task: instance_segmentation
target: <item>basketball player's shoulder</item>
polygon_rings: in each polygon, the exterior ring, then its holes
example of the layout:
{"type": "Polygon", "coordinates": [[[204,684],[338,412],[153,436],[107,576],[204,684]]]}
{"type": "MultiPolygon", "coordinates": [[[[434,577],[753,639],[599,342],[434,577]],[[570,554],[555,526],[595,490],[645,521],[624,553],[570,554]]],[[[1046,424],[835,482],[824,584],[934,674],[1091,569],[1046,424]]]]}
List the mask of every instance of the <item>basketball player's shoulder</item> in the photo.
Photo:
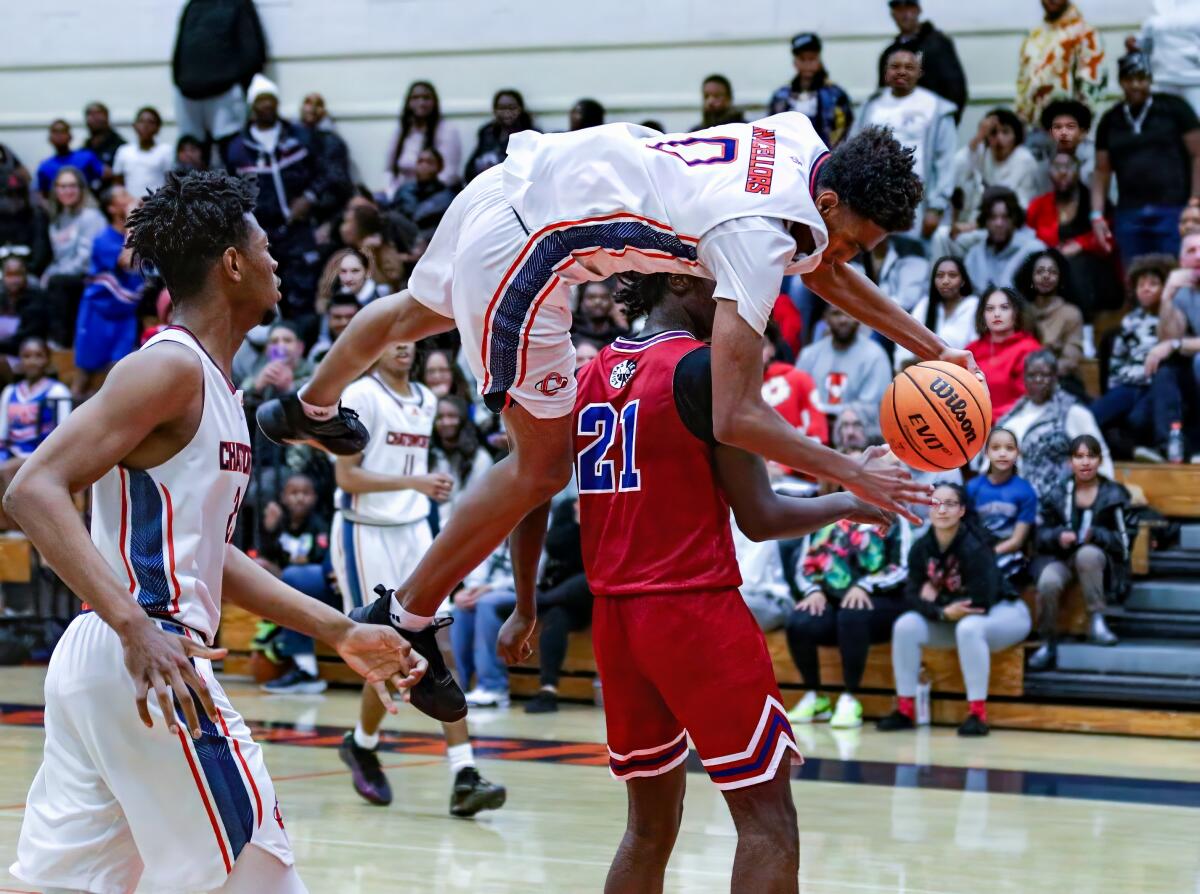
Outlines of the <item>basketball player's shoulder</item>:
{"type": "Polygon", "coordinates": [[[154,391],[167,403],[177,400],[186,401],[191,395],[187,393],[179,394],[178,389],[201,389],[204,375],[203,362],[197,350],[181,341],[170,339],[161,339],[144,344],[140,349],[119,360],[110,372],[101,391],[111,382],[115,385],[130,386],[135,384],[154,391]]]}

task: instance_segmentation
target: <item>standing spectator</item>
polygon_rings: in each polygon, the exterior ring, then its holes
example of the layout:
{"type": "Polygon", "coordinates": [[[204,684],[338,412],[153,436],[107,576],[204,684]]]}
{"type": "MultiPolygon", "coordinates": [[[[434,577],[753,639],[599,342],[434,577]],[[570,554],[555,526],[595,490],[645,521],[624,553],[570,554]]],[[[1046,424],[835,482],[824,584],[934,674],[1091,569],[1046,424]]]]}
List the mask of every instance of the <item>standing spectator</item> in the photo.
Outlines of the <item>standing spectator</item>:
{"type": "Polygon", "coordinates": [[[1101,473],[1101,445],[1093,436],[1083,435],[1074,438],[1068,446],[1072,474],[1065,482],[1056,482],[1054,489],[1042,500],[1037,542],[1039,555],[1045,557],[1038,579],[1038,628],[1044,643],[1030,659],[1031,670],[1049,670],[1056,662],[1056,629],[1060,597],[1072,580],[1078,578],[1089,614],[1088,642],[1111,647],[1119,641],[1105,623],[1104,613],[1110,592],[1117,600],[1123,598],[1130,584],[1129,548],[1130,540],[1126,517],[1132,499],[1125,487],[1101,473]]]}
{"type": "Polygon", "coordinates": [[[889,127],[900,144],[914,151],[914,170],[919,174],[924,185],[924,197],[912,232],[926,240],[934,234],[949,206],[954,186],[954,158],[957,147],[955,107],[951,102],[918,85],[922,70],[921,58],[912,49],[903,46],[890,49],[887,53],[883,88],[877,91],[865,102],[852,128],[855,133],[869,126],[889,127]]]}
{"type": "Polygon", "coordinates": [[[849,133],[854,117],[851,100],[842,88],[831,82],[821,59],[822,44],[818,35],[810,32],[794,35],[791,44],[795,76],[792,81],[776,90],[768,102],[768,116],[787,111],[798,111],[810,119],[818,135],[827,146],[833,148],[849,133]]]}
{"type": "Polygon", "coordinates": [[[470,407],[465,399],[456,395],[448,394],[439,398],[431,446],[430,465],[433,472],[447,475],[453,481],[447,499],[435,505],[440,528],[446,525],[463,493],[483,476],[493,464],[490,454],[481,446],[478,430],[470,417],[470,407]]]}
{"type": "Polygon", "coordinates": [[[592,342],[599,348],[605,347],[615,339],[629,334],[628,329],[616,321],[616,313],[617,307],[613,297],[613,284],[611,280],[584,283],[578,289],[578,309],[575,315],[571,333],[574,338],[592,342]]]}
{"type": "Polygon", "coordinates": [[[176,118],[179,134],[192,136],[204,142],[206,159],[214,142],[224,161],[229,143],[242,127],[246,117],[245,91],[254,76],[262,71],[267,58],[266,40],[253,0],[189,0],[181,12],[172,62],[172,74],[176,92],[176,118]]]}
{"type": "Polygon", "coordinates": [[[9,146],[0,142],[0,183],[6,183],[10,177],[15,175],[23,184],[27,185],[31,179],[30,175],[21,160],[9,146]]]}
{"type": "Polygon", "coordinates": [[[975,324],[979,337],[966,347],[974,356],[989,388],[992,403],[993,421],[1001,418],[1025,393],[1025,380],[1022,373],[1026,357],[1041,348],[1036,338],[1031,310],[1019,293],[1009,287],[990,290],[977,308],[975,324]]]}
{"type": "Polygon", "coordinates": [[[41,285],[47,292],[50,306],[53,310],[53,340],[63,346],[71,344],[78,305],[91,261],[93,242],[107,225],[105,218],[95,207],[95,201],[79,169],[65,166],[55,175],[49,206],[50,221],[49,236],[53,259],[42,275],[41,285]]]}
{"type": "Polygon", "coordinates": [[[1014,285],[1016,273],[1029,255],[1046,247],[1025,224],[1024,212],[1015,193],[1007,187],[995,187],[985,191],[976,225],[985,230],[986,236],[967,251],[964,263],[974,285],[982,292],[997,288],[1010,288],[1014,285]]]}
{"type": "Polygon", "coordinates": [[[351,160],[348,146],[338,133],[334,122],[328,114],[324,98],[320,93],[313,92],[306,95],[302,101],[296,127],[297,133],[305,140],[323,172],[326,185],[325,193],[320,197],[316,215],[322,222],[338,217],[354,192],[354,181],[351,171],[351,160]]]}
{"type": "Polygon", "coordinates": [[[183,174],[192,171],[201,171],[208,170],[208,166],[204,151],[203,144],[195,137],[188,135],[183,135],[177,140],[175,150],[175,164],[173,169],[183,174]]]}
{"type": "Polygon", "coordinates": [[[829,306],[823,315],[830,333],[803,349],[796,365],[808,374],[816,384],[822,412],[834,415],[842,404],[851,402],[878,403],[892,378],[891,365],[883,348],[860,329],[860,323],[837,307],[829,306]]]}
{"type": "Polygon", "coordinates": [[[737,526],[736,519],[730,518],[735,556],[742,581],[738,591],[760,630],[766,633],[782,628],[796,606],[784,574],[781,555],[782,543],[772,540],[751,541],[737,526]]]}
{"type": "Polygon", "coordinates": [[[956,124],[960,119],[968,98],[966,79],[952,39],[937,29],[929,21],[921,22],[921,6],[917,0],[889,0],[890,13],[899,30],[895,40],[880,54],[878,84],[882,87],[886,82],[887,60],[891,49],[904,48],[918,54],[923,68],[919,85],[950,101],[956,108],[956,124]]]}
{"type": "Polygon", "coordinates": [[[1083,353],[1083,316],[1078,306],[1065,257],[1055,249],[1046,249],[1028,257],[1016,277],[1016,288],[1032,306],[1036,330],[1042,346],[1055,354],[1058,359],[1057,372],[1060,379],[1073,378],[1077,387],[1071,390],[1079,396],[1083,395],[1082,385],[1076,375],[1083,353]]]}
{"type": "Polygon", "coordinates": [[[84,113],[88,136],[80,148],[90,150],[101,162],[106,170],[106,175],[114,170],[114,162],[117,151],[126,141],[117,133],[111,127],[109,110],[105,104],[97,101],[88,104],[85,108],[84,113]]]}
{"type": "Polygon", "coordinates": [[[1056,99],[1047,104],[1041,114],[1040,123],[1052,143],[1051,152],[1064,153],[1077,160],[1079,176],[1083,183],[1090,186],[1095,160],[1095,144],[1090,135],[1093,118],[1092,110],[1086,105],[1076,100],[1056,99]]]}
{"type": "Polygon", "coordinates": [[[605,123],[606,110],[602,104],[595,99],[583,98],[576,102],[569,112],[568,127],[571,132],[601,125],[605,123]]]}
{"type": "Polygon", "coordinates": [[[1152,375],[1156,417],[1160,414],[1171,423],[1182,423],[1188,452],[1194,456],[1200,449],[1200,233],[1184,237],[1180,254],[1180,267],[1169,275],[1164,288],[1159,315],[1159,335],[1161,347],[1156,347],[1147,358],[1146,371],[1152,375]]]}
{"type": "Polygon", "coordinates": [[[864,271],[879,287],[886,296],[906,310],[911,312],[925,293],[928,286],[930,271],[924,244],[919,240],[904,235],[892,234],[881,241],[868,253],[862,257],[864,271]]]}
{"type": "Polygon", "coordinates": [[[124,187],[135,201],[141,201],[149,191],[156,190],[164,184],[166,175],[175,166],[175,157],[169,145],[156,143],[156,137],[162,127],[161,115],[152,107],[147,106],[138,111],[133,126],[138,138],[137,144],[123,143],[117,150],[112,167],[115,183],[124,187]]]}
{"type": "Polygon", "coordinates": [[[1027,565],[1025,550],[1038,518],[1038,497],[1031,484],[1015,473],[1020,453],[1016,436],[1006,429],[997,427],[990,432],[986,445],[987,467],[984,474],[975,476],[967,483],[968,511],[974,513],[983,527],[991,536],[998,569],[1004,583],[1018,593],[1026,581],[1027,565]]]}
{"type": "Polygon", "coordinates": [[[415,179],[400,186],[393,196],[391,210],[408,219],[418,230],[432,232],[448,209],[454,196],[454,191],[440,179],[440,174],[444,169],[444,161],[436,148],[428,147],[421,150],[418,156],[415,179]]]}
{"type": "Polygon", "coordinates": [[[97,376],[101,376],[114,364],[137,348],[139,329],[138,311],[144,279],[140,268],[134,264],[131,251],[125,247],[125,226],[127,215],[134,205],[133,197],[122,187],[116,185],[105,191],[102,197],[110,225],[94,239],[88,282],[81,299],[74,340],[76,376],[72,386],[73,397],[79,402],[95,390],[97,376]]]}
{"type": "Polygon", "coordinates": [[[828,424],[825,414],[820,410],[817,390],[811,377],[804,371],[778,358],[776,340],[773,336],[779,331],[773,320],[768,322],[764,335],[764,378],[762,393],[764,401],[782,415],[794,428],[823,444],[829,444],[828,424]]]}
{"type": "Polygon", "coordinates": [[[468,182],[479,174],[505,160],[509,138],[514,134],[522,131],[535,129],[532,118],[526,108],[522,94],[515,89],[505,88],[496,92],[493,98],[493,119],[479,128],[475,149],[467,160],[464,178],[468,182]]]}
{"type": "Polygon", "coordinates": [[[255,75],[248,93],[251,110],[251,120],[230,142],[227,153],[229,171],[258,183],[255,216],[268,235],[282,284],[283,299],[280,309],[286,318],[297,320],[305,327],[313,322],[318,257],[311,219],[328,185],[319,159],[311,152],[295,126],[278,115],[278,87],[262,75],[255,75]]]}
{"type": "Polygon", "coordinates": [[[1053,353],[1045,350],[1035,352],[1026,357],[1024,367],[1024,386],[1026,394],[995,424],[1012,432],[1017,439],[1020,451],[1018,473],[1032,485],[1040,500],[1044,500],[1069,471],[1070,457],[1068,446],[1072,439],[1083,434],[1091,435],[1100,445],[1102,474],[1113,475],[1112,460],[1095,419],[1089,409],[1059,387],[1056,372],[1057,359],[1053,353]]]}
{"type": "Polygon", "coordinates": [[[51,251],[48,235],[48,223],[46,212],[40,204],[35,205],[31,200],[28,184],[19,174],[11,173],[4,181],[0,181],[0,257],[17,254],[25,258],[30,272],[36,275],[42,272],[51,259],[51,251]]]}
{"type": "Polygon", "coordinates": [[[1107,74],[1103,66],[1105,55],[1102,41],[1097,30],[1085,21],[1077,8],[1067,0],[1042,0],[1045,23],[1034,28],[1022,42],[1019,53],[1016,92],[1016,112],[1027,125],[1037,124],[1046,105],[1053,100],[1063,98],[1078,100],[1093,109],[1103,95],[1107,82],[1107,74]]]}
{"type": "Polygon", "coordinates": [[[303,343],[294,324],[287,321],[281,321],[274,324],[269,331],[266,349],[255,364],[247,378],[241,384],[247,407],[255,408],[262,402],[298,387],[312,375],[313,365],[303,357],[303,343]]]}
{"type": "Polygon", "coordinates": [[[1043,175],[1037,160],[1025,145],[1025,126],[1013,112],[1005,108],[994,108],[984,116],[976,133],[967,146],[960,150],[957,161],[965,170],[959,179],[969,178],[975,184],[967,190],[974,195],[981,195],[987,187],[1006,187],[1016,193],[1019,202],[1023,208],[1041,191],[1043,175]]]}
{"type": "Polygon", "coordinates": [[[712,74],[702,82],[702,120],[691,129],[695,131],[730,123],[741,123],[744,119],[742,111],[735,107],[733,89],[730,80],[722,74],[712,74]]]}
{"type": "Polygon", "coordinates": [[[1171,419],[1166,418],[1155,404],[1151,387],[1150,356],[1155,355],[1155,364],[1168,359],[1173,351],[1171,343],[1159,341],[1159,311],[1166,281],[1174,265],[1174,259],[1165,255],[1150,255],[1136,259],[1129,271],[1129,287],[1135,306],[1123,319],[1113,339],[1107,367],[1102,378],[1107,386],[1104,394],[1090,405],[1098,426],[1115,448],[1120,443],[1138,445],[1133,457],[1162,460],[1162,454],[1138,455],[1150,445],[1158,449],[1167,443],[1171,419]]]}
{"type": "Polygon", "coordinates": [[[330,256],[318,285],[317,299],[319,309],[336,291],[352,293],[361,305],[365,305],[391,291],[387,285],[377,283],[370,272],[371,260],[363,251],[353,247],[340,249],[330,256]]]}
{"type": "MultiPolygon", "coordinates": [[[[317,512],[318,495],[313,480],[303,473],[294,473],[285,480],[280,491],[278,503],[273,499],[264,508],[261,524],[263,534],[259,556],[273,566],[272,571],[277,574],[290,565],[314,564],[321,565],[329,551],[329,522],[317,512]]],[[[315,668],[310,675],[316,677],[315,668]]]]}
{"type": "MultiPolygon", "coordinates": [[[[973,286],[962,259],[945,255],[933,264],[927,292],[911,311],[914,318],[921,320],[928,329],[935,332],[949,347],[963,349],[976,338],[976,319],[979,300],[974,294],[973,286]]],[[[895,368],[897,372],[917,361],[915,355],[898,345],[895,354],[895,368]]]]}
{"type": "Polygon", "coordinates": [[[1149,57],[1153,79],[1161,91],[1173,94],[1186,100],[1200,116],[1200,7],[1189,0],[1154,0],[1152,13],[1145,21],[1138,37],[1127,40],[1127,49],[1139,49],[1149,57]]]}
{"type": "Polygon", "coordinates": [[[64,119],[56,119],[49,127],[49,141],[54,149],[54,154],[41,162],[37,170],[37,188],[43,198],[49,201],[51,189],[60,171],[69,166],[83,175],[83,184],[93,190],[98,189],[105,174],[103,162],[89,149],[83,148],[74,150],[70,149],[71,135],[70,125],[64,119]]]}
{"type": "Polygon", "coordinates": [[[334,294],[327,303],[320,334],[317,341],[309,352],[308,359],[314,366],[319,363],[361,308],[356,296],[348,292],[341,291],[334,294]]]}
{"type": "MultiPolygon", "coordinates": [[[[444,165],[439,177],[447,186],[454,186],[461,182],[462,162],[462,144],[458,129],[442,116],[439,97],[434,86],[426,81],[417,81],[410,84],[401,113],[399,126],[389,154],[387,191],[390,196],[402,185],[415,179],[418,157],[421,149],[434,148],[441,154],[444,165]]],[[[524,102],[515,91],[505,91],[515,95],[523,114],[524,102]]],[[[499,118],[499,94],[493,102],[494,111],[499,118]]],[[[527,129],[533,125],[526,117],[525,126],[516,130],[527,129]]]]}
{"type": "Polygon", "coordinates": [[[984,736],[988,734],[986,702],[990,670],[990,653],[1022,642],[1033,626],[1025,603],[1002,589],[993,549],[966,518],[968,497],[962,486],[942,482],[934,488],[930,530],[916,540],[908,556],[906,594],[909,610],[898,619],[892,633],[892,662],[897,694],[897,709],[876,724],[880,731],[911,729],[915,726],[915,704],[923,647],[955,648],[966,688],[968,715],[957,731],[960,736],[984,736]]]}
{"type": "Polygon", "coordinates": [[[1126,54],[1118,61],[1123,100],[1102,115],[1096,135],[1096,169],[1091,186],[1093,226],[1098,239],[1107,247],[1113,241],[1126,259],[1150,253],[1176,253],[1180,247],[1176,224],[1182,208],[1192,199],[1200,198],[1200,120],[1187,102],[1171,94],[1153,93],[1148,59],[1140,52],[1126,54]],[[1112,232],[1099,210],[1115,176],[1118,186],[1118,203],[1112,232]]]}
{"type": "Polygon", "coordinates": [[[16,357],[23,342],[32,337],[47,341],[50,329],[50,309],[46,295],[41,289],[30,285],[29,272],[25,258],[18,253],[0,255],[0,269],[3,275],[0,281],[0,355],[16,357]]]}

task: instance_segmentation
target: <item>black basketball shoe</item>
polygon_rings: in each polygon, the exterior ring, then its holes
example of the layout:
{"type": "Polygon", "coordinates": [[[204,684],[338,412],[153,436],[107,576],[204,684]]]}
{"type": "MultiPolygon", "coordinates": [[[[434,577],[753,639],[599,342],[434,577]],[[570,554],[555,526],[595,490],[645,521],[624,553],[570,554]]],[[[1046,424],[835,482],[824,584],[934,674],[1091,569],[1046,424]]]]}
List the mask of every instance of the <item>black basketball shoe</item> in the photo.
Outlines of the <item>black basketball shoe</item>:
{"type": "Polygon", "coordinates": [[[452,623],[453,619],[448,617],[438,618],[423,631],[412,631],[399,627],[393,622],[390,610],[392,591],[379,584],[374,590],[380,597],[370,604],[353,609],[349,617],[356,622],[390,626],[411,643],[412,648],[426,659],[429,667],[422,679],[409,690],[410,703],[416,708],[431,717],[442,722],[454,722],[467,716],[466,697],[446,665],[436,640],[436,631],[452,623]]]}
{"type": "Polygon", "coordinates": [[[451,794],[450,813],[457,817],[471,817],[483,810],[495,810],[503,806],[506,800],[506,787],[490,782],[482,777],[474,766],[468,766],[460,770],[456,776],[451,794]]]}
{"type": "Polygon", "coordinates": [[[353,785],[357,793],[370,803],[383,806],[389,805],[394,798],[388,780],[381,767],[377,752],[372,749],[361,748],[354,740],[354,732],[346,732],[338,750],[339,758],[351,769],[353,785]]]}
{"type": "Polygon", "coordinates": [[[256,414],[258,424],[263,433],[276,444],[299,443],[310,443],[337,455],[352,455],[363,451],[369,440],[369,434],[354,410],[339,405],[336,415],[327,420],[315,420],[305,413],[296,391],[292,391],[280,398],[269,400],[260,405],[256,414]]]}

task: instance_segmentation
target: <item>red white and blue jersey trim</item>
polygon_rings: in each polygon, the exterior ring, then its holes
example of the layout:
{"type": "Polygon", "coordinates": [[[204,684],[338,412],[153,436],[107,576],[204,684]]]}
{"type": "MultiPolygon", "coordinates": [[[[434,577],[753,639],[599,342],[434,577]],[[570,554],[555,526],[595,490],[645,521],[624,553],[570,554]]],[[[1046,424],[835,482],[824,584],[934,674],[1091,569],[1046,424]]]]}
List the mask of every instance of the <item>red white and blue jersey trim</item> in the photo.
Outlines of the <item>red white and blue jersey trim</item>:
{"type": "Polygon", "coordinates": [[[695,341],[695,336],[685,331],[679,330],[673,330],[660,333],[643,340],[619,337],[610,344],[610,349],[617,353],[628,354],[639,353],[659,344],[683,338],[695,341]]]}
{"type": "Polygon", "coordinates": [[[148,613],[173,615],[178,612],[181,587],[176,574],[174,534],[174,507],[170,492],[164,484],[157,482],[145,471],[118,467],[121,491],[121,508],[119,538],[119,548],[128,579],[129,592],[148,613]]]}
{"type": "Polygon", "coordinates": [[[613,777],[619,780],[625,780],[662,775],[678,766],[686,760],[690,752],[686,731],[681,731],[678,736],[663,745],[632,751],[626,754],[618,754],[609,747],[610,771],[613,777]]]}
{"type": "Polygon", "coordinates": [[[738,753],[701,761],[716,787],[727,790],[750,786],[775,778],[779,765],[789,749],[799,757],[800,752],[795,742],[793,732],[782,704],[772,696],[768,695],[765,700],[763,710],[754,734],[746,749],[738,753]]]}

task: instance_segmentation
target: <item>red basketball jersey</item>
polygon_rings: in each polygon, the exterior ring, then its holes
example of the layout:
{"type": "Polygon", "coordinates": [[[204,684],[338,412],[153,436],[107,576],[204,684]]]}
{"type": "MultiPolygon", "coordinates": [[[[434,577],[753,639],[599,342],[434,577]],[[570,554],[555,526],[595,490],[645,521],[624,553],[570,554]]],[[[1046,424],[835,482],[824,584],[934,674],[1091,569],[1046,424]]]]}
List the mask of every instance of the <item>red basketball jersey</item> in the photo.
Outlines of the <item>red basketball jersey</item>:
{"type": "Polygon", "coordinates": [[[579,372],[575,422],[576,475],[579,487],[583,556],[590,589],[597,595],[645,594],[654,592],[737,588],[741,583],[731,535],[729,504],[716,482],[712,446],[693,435],[681,418],[675,402],[674,383],[678,362],[704,345],[686,332],[671,330],[641,341],[617,339],[579,372]]]}

